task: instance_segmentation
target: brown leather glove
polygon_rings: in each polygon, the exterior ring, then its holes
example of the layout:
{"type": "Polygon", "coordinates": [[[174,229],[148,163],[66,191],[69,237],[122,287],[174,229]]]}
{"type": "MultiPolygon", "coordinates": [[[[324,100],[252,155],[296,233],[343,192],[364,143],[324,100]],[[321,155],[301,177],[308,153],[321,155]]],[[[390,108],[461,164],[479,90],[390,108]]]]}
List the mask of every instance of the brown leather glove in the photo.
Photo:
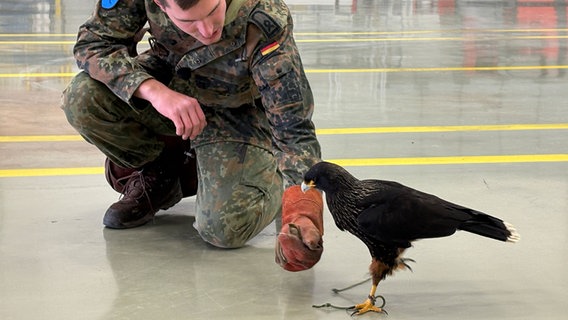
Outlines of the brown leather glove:
{"type": "Polygon", "coordinates": [[[284,191],[282,202],[282,228],[280,233],[277,238],[275,252],[275,260],[280,266],[286,270],[295,272],[305,270],[314,266],[319,260],[323,251],[323,202],[321,193],[314,189],[310,189],[306,193],[302,192],[301,187],[299,185],[290,187],[284,191]]]}

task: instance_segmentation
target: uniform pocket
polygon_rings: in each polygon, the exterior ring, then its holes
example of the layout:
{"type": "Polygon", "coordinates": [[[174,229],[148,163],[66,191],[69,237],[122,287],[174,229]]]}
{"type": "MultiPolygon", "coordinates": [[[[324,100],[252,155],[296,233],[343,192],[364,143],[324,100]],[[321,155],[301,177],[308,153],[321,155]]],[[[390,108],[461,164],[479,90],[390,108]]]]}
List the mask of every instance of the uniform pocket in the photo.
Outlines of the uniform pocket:
{"type": "Polygon", "coordinates": [[[273,57],[269,60],[263,62],[258,66],[261,79],[263,83],[259,85],[259,90],[264,97],[274,106],[281,106],[302,101],[303,99],[301,92],[302,79],[291,61],[280,55],[273,57]]]}

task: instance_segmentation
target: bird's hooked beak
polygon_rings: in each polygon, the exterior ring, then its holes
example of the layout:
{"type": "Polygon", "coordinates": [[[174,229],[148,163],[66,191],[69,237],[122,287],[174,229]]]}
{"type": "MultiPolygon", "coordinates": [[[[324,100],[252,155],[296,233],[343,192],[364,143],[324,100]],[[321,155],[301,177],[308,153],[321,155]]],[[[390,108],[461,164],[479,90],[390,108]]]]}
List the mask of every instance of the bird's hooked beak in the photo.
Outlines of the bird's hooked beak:
{"type": "Polygon", "coordinates": [[[301,189],[303,193],[307,192],[309,189],[317,187],[314,181],[312,180],[308,181],[310,182],[303,181],[301,184],[301,189]]]}

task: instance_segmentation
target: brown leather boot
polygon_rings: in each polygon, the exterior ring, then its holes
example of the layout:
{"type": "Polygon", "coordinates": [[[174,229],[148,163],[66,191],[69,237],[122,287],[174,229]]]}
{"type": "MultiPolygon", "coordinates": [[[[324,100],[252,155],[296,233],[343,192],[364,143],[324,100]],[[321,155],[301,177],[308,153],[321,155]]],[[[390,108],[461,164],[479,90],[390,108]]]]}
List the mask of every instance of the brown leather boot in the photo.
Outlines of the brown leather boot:
{"type": "Polygon", "coordinates": [[[122,196],[120,200],[109,207],[103,219],[103,223],[106,227],[119,229],[130,228],[141,226],[152,220],[158,210],[170,208],[182,199],[182,191],[178,176],[169,168],[167,163],[157,159],[157,161],[147,165],[139,170],[135,170],[129,175],[116,180],[116,184],[121,188],[122,196]]]}
{"type": "MultiPolygon", "coordinates": [[[[165,143],[164,151],[161,157],[167,162],[169,171],[174,172],[179,178],[184,198],[196,195],[198,186],[197,169],[197,163],[195,154],[188,140],[183,140],[179,137],[160,136],[160,140],[165,143]]],[[[116,164],[107,158],[105,161],[105,177],[110,186],[117,192],[122,193],[124,189],[124,184],[127,180],[122,178],[127,177],[134,173],[137,169],[129,168],[125,168],[116,164]]]]}

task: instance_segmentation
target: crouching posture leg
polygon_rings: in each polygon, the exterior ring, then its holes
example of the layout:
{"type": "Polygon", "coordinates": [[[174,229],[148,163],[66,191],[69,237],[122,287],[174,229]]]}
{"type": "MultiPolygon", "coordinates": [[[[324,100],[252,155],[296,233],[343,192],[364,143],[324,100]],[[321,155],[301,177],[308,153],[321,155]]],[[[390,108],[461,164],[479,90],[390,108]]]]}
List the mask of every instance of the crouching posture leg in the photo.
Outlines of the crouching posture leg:
{"type": "Polygon", "coordinates": [[[278,171],[275,157],[267,150],[247,144],[231,142],[221,142],[202,145],[196,148],[199,183],[196,204],[197,209],[195,225],[201,237],[207,242],[215,246],[223,248],[236,248],[244,246],[246,242],[258,234],[279,215],[281,208],[281,200],[283,185],[281,176],[278,171]]]}
{"type": "Polygon", "coordinates": [[[152,220],[158,210],[168,208],[180,201],[183,195],[178,172],[180,161],[184,161],[183,147],[167,148],[166,135],[175,136],[175,128],[172,122],[158,113],[151,105],[140,101],[140,105],[132,106],[119,99],[104,85],[83,72],[74,78],[64,92],[62,107],[70,124],[83,136],[86,141],[94,145],[107,156],[106,171],[107,178],[114,189],[122,193],[120,200],[110,206],[104,216],[103,223],[109,228],[130,228],[140,226],[152,220]]]}

